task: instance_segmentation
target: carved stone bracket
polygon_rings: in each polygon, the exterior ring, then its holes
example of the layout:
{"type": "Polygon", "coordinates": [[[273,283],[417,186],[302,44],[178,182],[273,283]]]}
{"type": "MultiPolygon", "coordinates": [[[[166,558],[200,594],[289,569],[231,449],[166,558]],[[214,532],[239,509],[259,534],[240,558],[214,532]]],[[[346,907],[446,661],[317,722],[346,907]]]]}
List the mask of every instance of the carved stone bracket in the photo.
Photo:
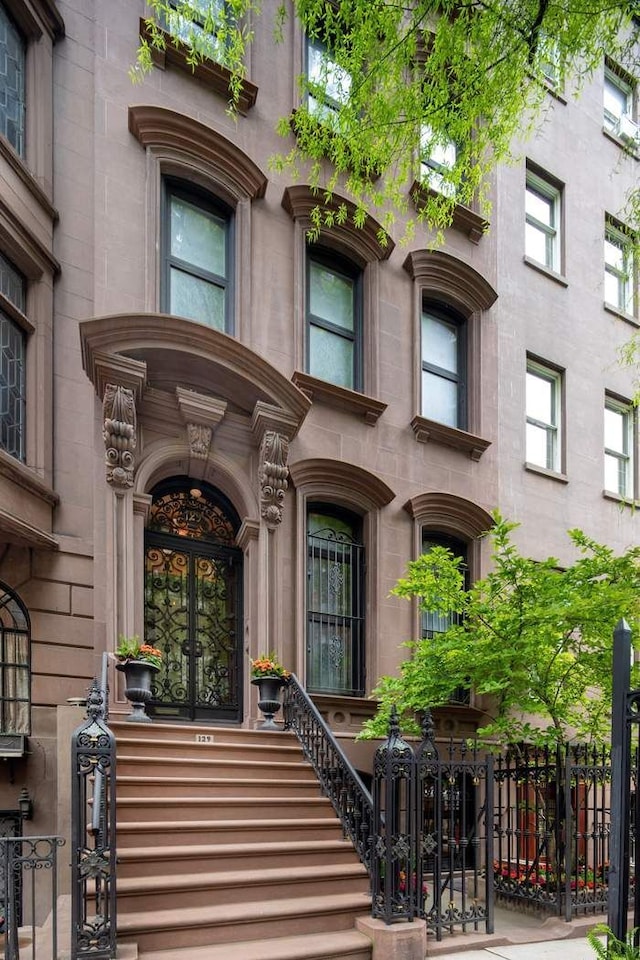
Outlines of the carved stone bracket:
{"type": "Polygon", "coordinates": [[[197,460],[206,460],[209,455],[214,430],[223,418],[227,408],[227,403],[217,398],[201,394],[178,386],[175,391],[181,416],[186,425],[188,443],[191,457],[197,460]]]}
{"type": "Polygon", "coordinates": [[[285,493],[288,487],[288,468],[287,464],[289,443],[285,436],[272,430],[266,430],[263,436],[260,451],[259,475],[261,508],[261,514],[268,527],[274,528],[281,523],[285,493]]]}
{"type": "Polygon", "coordinates": [[[133,485],[134,453],[137,443],[137,431],[135,399],[133,390],[116,384],[106,383],[103,401],[103,434],[105,445],[106,478],[108,483],[117,488],[128,488],[133,485]]]}
{"type": "Polygon", "coordinates": [[[259,462],[258,473],[260,489],[261,516],[269,529],[274,529],[281,523],[285,494],[288,487],[288,463],[289,437],[295,435],[296,429],[295,420],[279,407],[259,400],[255,405],[252,420],[252,430],[259,444],[259,462]]]}

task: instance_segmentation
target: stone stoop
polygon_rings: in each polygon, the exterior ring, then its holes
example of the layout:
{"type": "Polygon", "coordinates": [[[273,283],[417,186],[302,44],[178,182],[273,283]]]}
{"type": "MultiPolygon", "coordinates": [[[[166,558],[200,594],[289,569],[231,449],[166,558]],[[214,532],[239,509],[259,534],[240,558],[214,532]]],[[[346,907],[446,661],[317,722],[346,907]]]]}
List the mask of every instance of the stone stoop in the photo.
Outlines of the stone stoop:
{"type": "Polygon", "coordinates": [[[227,960],[232,950],[235,960],[371,960],[371,939],[355,929],[355,918],[370,914],[369,879],[350,842],[343,838],[341,826],[293,735],[287,733],[154,722],[148,726],[111,719],[117,742],[118,945],[121,949],[137,946],[139,960],[227,960]]]}

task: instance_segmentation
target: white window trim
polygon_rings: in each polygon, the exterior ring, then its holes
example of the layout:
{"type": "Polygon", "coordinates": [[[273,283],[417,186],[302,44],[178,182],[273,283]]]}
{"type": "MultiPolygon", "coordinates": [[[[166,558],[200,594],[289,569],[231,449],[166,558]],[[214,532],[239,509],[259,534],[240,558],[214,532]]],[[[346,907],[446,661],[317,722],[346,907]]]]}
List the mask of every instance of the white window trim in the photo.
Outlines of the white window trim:
{"type": "Polygon", "coordinates": [[[609,113],[603,103],[603,122],[604,128],[615,135],[619,134],[620,121],[622,117],[628,117],[634,120],[634,106],[635,92],[633,84],[622,76],[611,66],[605,64],[604,75],[604,91],[608,85],[614,87],[624,95],[626,100],[626,106],[619,116],[609,113]]]}
{"type": "Polygon", "coordinates": [[[555,422],[546,423],[530,416],[525,406],[525,412],[526,424],[531,424],[544,429],[547,433],[547,452],[549,452],[549,441],[551,437],[551,457],[547,456],[547,461],[544,465],[530,459],[526,447],[526,431],[525,439],[526,463],[558,474],[562,472],[562,421],[563,409],[562,372],[528,358],[526,368],[526,375],[530,374],[546,380],[553,385],[553,395],[555,410],[555,422]]]}
{"type": "Polygon", "coordinates": [[[607,300],[605,290],[605,303],[617,310],[635,316],[636,300],[637,270],[631,238],[609,218],[606,218],[605,225],[604,268],[605,273],[614,277],[617,283],[618,295],[616,304],[607,300]],[[606,246],[607,242],[619,248],[623,255],[623,270],[618,269],[615,265],[609,263],[606,258],[606,246]]]}
{"type": "Polygon", "coordinates": [[[525,241],[525,255],[535,262],[557,273],[561,272],[562,263],[561,250],[561,240],[562,192],[560,188],[536,173],[528,169],[526,173],[526,182],[525,191],[535,193],[552,203],[552,224],[548,225],[526,212],[526,195],[525,199],[525,223],[544,234],[546,239],[546,248],[551,251],[544,261],[540,261],[527,250],[525,241]]]}
{"type": "Polygon", "coordinates": [[[625,499],[631,499],[635,498],[637,468],[637,432],[635,412],[631,404],[606,395],[604,408],[624,416],[625,444],[626,449],[618,450],[606,446],[606,435],[604,439],[604,455],[613,457],[626,464],[625,479],[625,490],[612,490],[605,485],[605,492],[614,494],[625,499]]]}

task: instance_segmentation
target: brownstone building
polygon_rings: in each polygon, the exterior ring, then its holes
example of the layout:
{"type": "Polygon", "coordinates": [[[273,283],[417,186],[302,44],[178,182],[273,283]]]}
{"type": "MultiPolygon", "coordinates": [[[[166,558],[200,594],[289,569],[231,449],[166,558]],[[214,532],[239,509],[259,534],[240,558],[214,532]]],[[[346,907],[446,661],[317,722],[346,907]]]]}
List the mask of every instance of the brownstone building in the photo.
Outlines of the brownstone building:
{"type": "MultiPolygon", "coordinates": [[[[379,248],[373,217],[362,230],[338,225],[312,246],[305,240],[313,199],[309,188],[269,169],[268,158],[283,148],[274,124],[297,103],[297,77],[320,55],[291,18],[275,51],[268,5],[257,26],[237,121],[227,115],[224,69],[212,60],[193,72],[172,40],[141,85],[129,80],[146,11],[143,0],[0,0],[0,585],[2,589],[2,806],[11,809],[23,784],[34,799],[33,833],[66,833],[68,732],[83,714],[67,701],[82,696],[119,635],[139,634],[166,652],[153,710],[157,719],[254,727],[257,701],[249,680],[249,658],[271,649],[297,674],[362,768],[368,759],[352,745],[377,677],[396,668],[402,641],[443,625],[387,593],[425,543],[444,542],[465,554],[471,579],[487,571],[487,548],[474,539],[488,527],[493,507],[521,523],[517,542],[529,554],[569,559],[565,529],[576,526],[619,549],[636,539],[637,442],[632,373],[618,363],[618,349],[638,327],[637,289],[620,212],[638,173],[637,89],[634,80],[608,61],[576,101],[551,83],[545,120],[517,163],[495,172],[489,225],[477,210],[460,208],[440,250],[429,250],[425,239],[379,248]]],[[[423,173],[436,188],[456,147],[423,161],[423,173]]],[[[450,707],[448,728],[469,730],[475,714],[471,703],[450,707]]],[[[113,714],[127,709],[115,674],[111,678],[113,714]]]]}

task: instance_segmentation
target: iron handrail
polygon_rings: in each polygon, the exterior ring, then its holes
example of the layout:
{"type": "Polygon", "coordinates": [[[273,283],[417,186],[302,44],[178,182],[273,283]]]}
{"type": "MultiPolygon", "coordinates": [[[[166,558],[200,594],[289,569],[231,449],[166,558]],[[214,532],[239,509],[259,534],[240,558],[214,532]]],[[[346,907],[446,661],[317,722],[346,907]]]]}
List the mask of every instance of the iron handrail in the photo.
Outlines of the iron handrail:
{"type": "MultiPolygon", "coordinates": [[[[91,831],[94,836],[98,835],[103,826],[105,803],[104,776],[102,769],[98,767],[95,772],[94,789],[94,797],[92,811],[91,831]]],[[[104,650],[102,657],[101,673],[99,691],[102,696],[101,718],[107,723],[108,719],[108,654],[104,650]]]]}
{"type": "Polygon", "coordinates": [[[300,741],[304,755],[314,768],[321,786],[341,821],[344,833],[350,838],[360,859],[370,874],[372,840],[375,833],[373,804],[371,795],[321,715],[296,676],[292,673],[284,689],[284,713],[285,729],[293,731],[300,741]]]}

